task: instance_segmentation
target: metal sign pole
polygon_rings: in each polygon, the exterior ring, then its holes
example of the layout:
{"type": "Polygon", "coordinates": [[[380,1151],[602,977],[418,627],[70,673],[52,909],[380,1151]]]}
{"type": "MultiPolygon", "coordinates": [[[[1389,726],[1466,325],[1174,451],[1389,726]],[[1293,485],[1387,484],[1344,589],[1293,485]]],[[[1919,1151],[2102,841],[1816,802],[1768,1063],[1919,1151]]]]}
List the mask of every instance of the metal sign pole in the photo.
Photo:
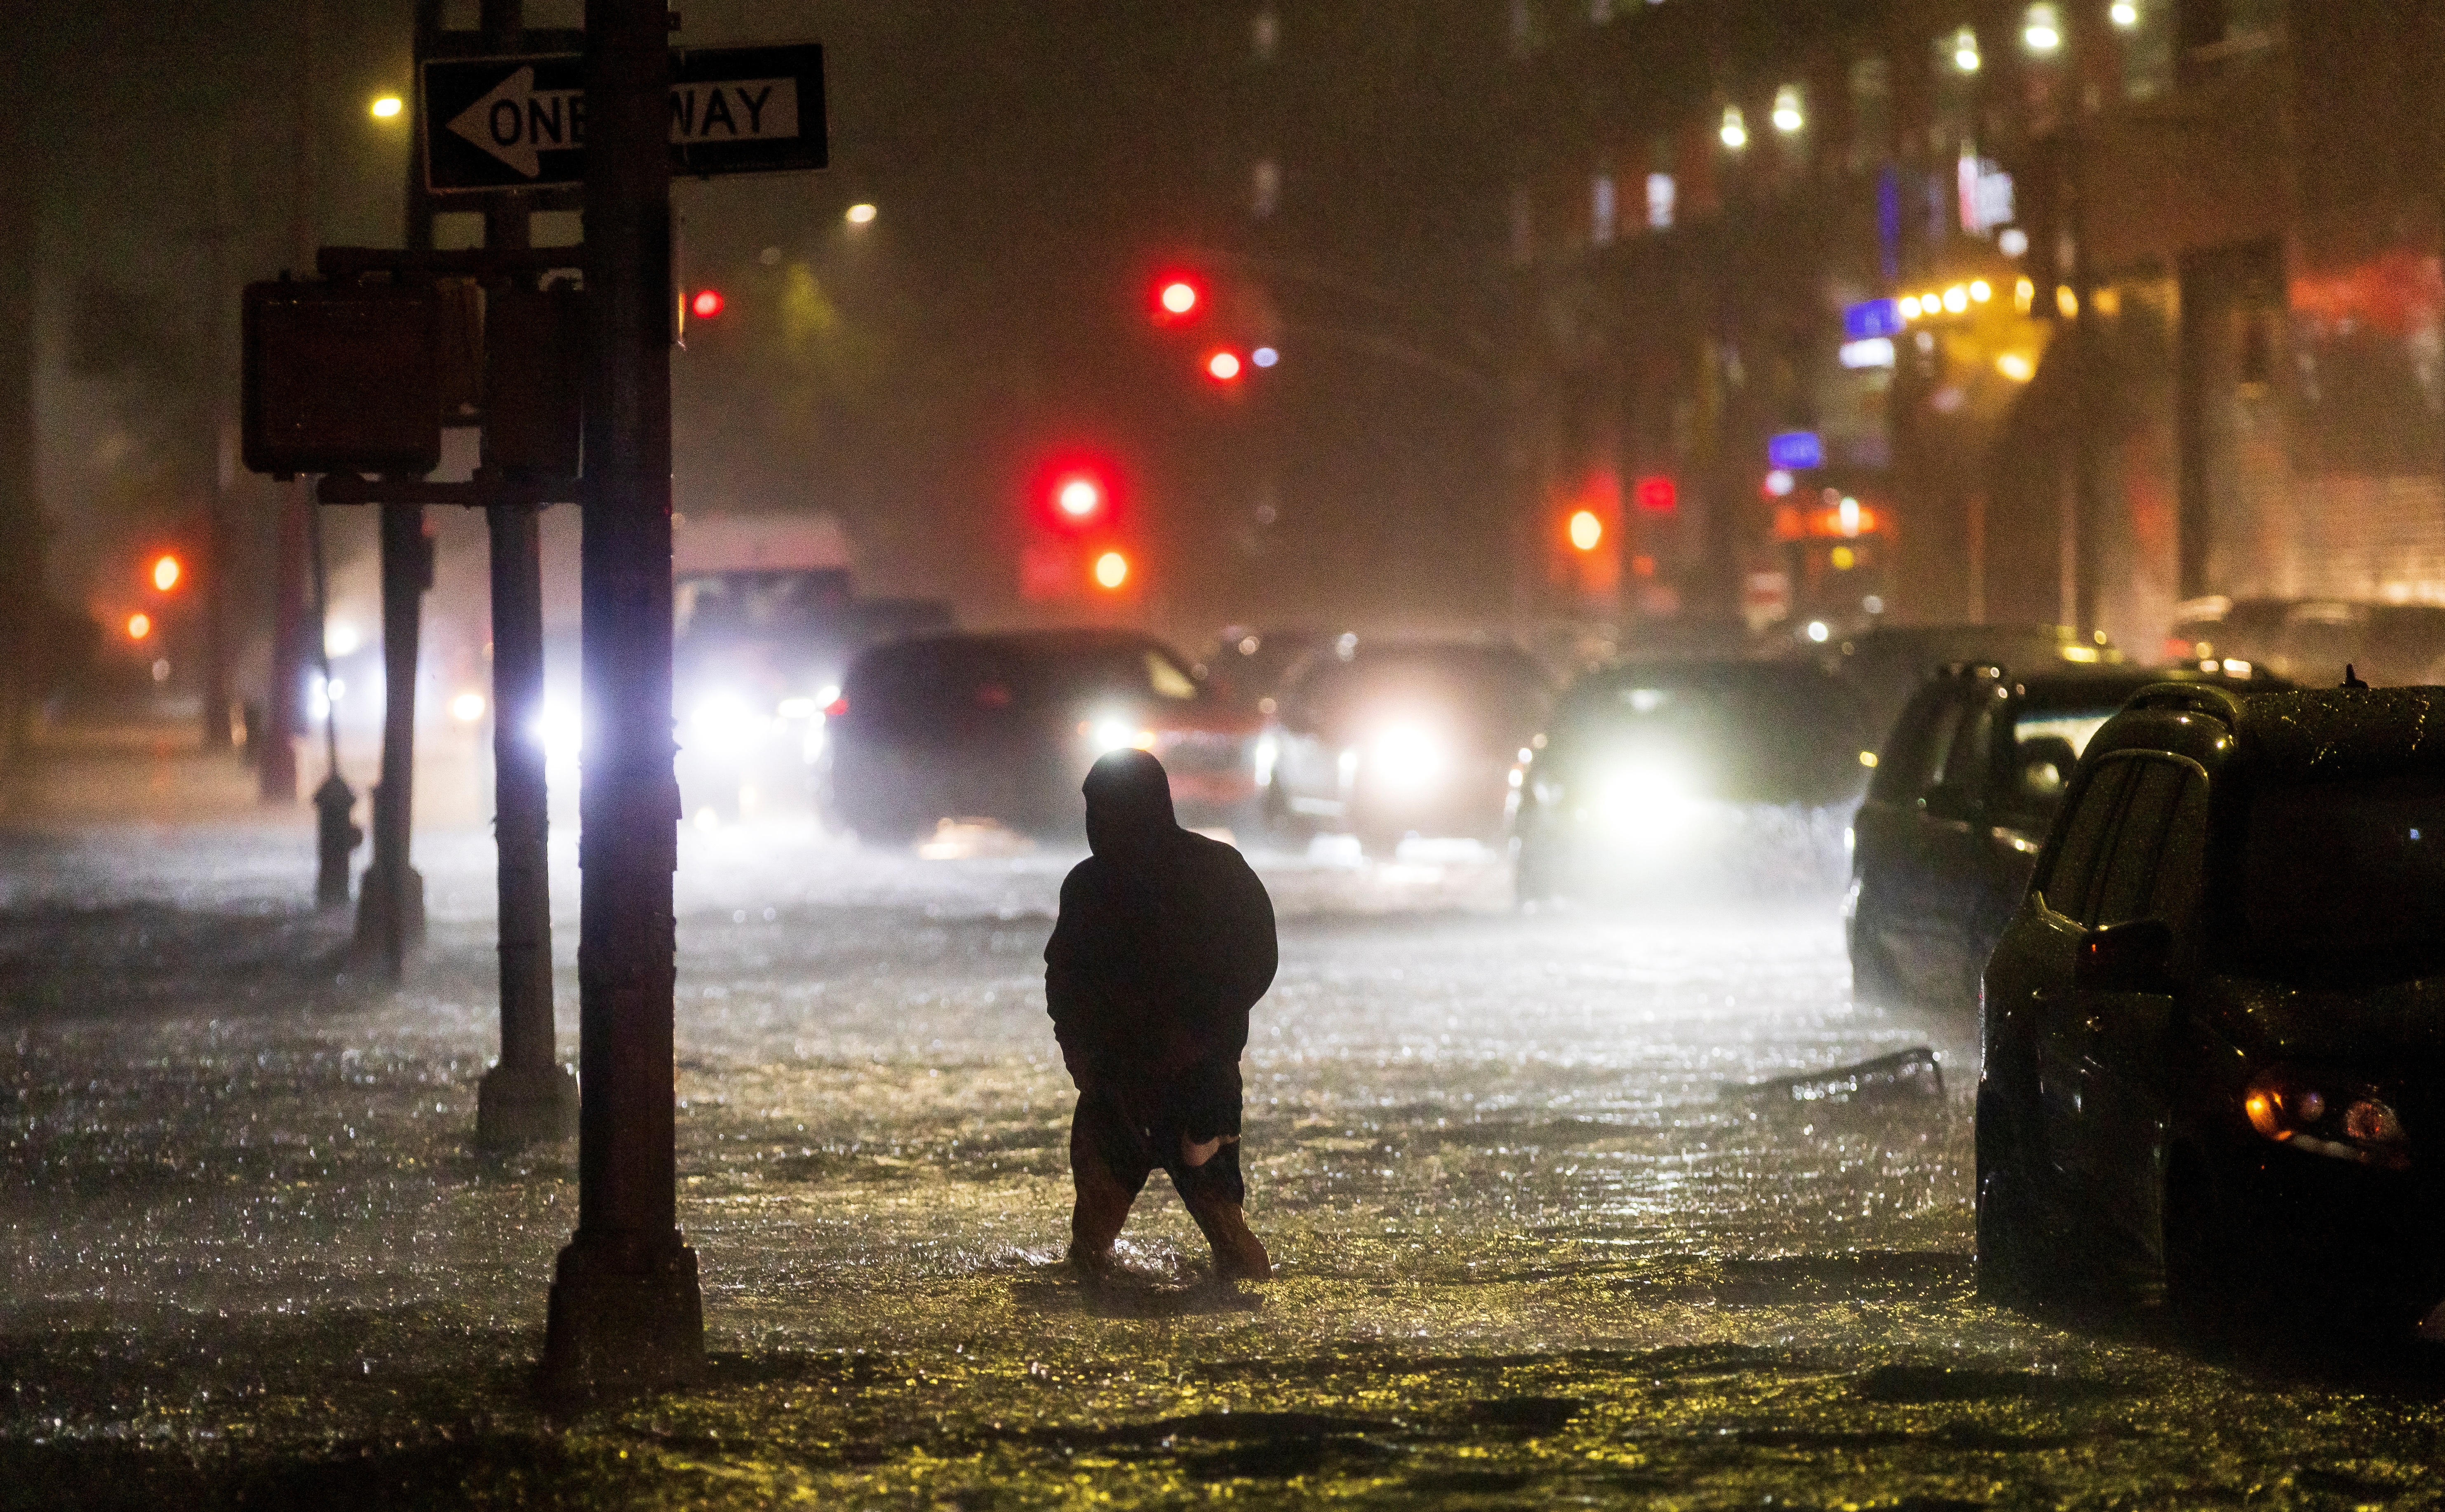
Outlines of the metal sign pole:
{"type": "MultiPolygon", "coordinates": [[[[536,732],[544,693],[541,564],[537,506],[503,501],[486,509],[489,534],[501,1055],[479,1085],[477,1144],[499,1149],[563,1137],[573,1130],[577,1109],[576,1084],[556,1063],[549,894],[549,826],[545,754],[536,732]]],[[[517,192],[488,198],[485,215],[487,251],[522,250],[531,244],[530,197],[517,192]]],[[[514,54],[524,44],[522,0],[485,0],[480,16],[486,47],[514,54]]],[[[489,465],[495,430],[489,411],[485,432],[489,465]]]]}
{"type": "Polygon", "coordinates": [[[583,655],[588,715],[582,784],[580,1225],[559,1260],[551,1294],[545,1362],[546,1379],[558,1389],[686,1382],[702,1371],[702,1320],[695,1257],[675,1225],[674,887],[680,806],[671,726],[672,622],[670,368],[671,271],[668,16],[663,0],[587,0],[585,69],[588,119],[584,186],[588,350],[583,490],[583,655]]]}
{"type": "MultiPolygon", "coordinates": [[[[381,504],[380,549],[385,704],[381,770],[372,803],[373,856],[360,891],[355,941],[360,953],[375,953],[393,980],[403,977],[405,950],[424,937],[422,879],[409,865],[415,732],[416,681],[422,592],[427,584],[429,563],[421,504],[387,500],[381,504]]],[[[413,251],[432,248],[433,212],[420,165],[411,158],[407,170],[405,246],[413,251]]],[[[441,0],[417,0],[414,41],[418,59],[430,54],[440,28],[441,0]]]]}

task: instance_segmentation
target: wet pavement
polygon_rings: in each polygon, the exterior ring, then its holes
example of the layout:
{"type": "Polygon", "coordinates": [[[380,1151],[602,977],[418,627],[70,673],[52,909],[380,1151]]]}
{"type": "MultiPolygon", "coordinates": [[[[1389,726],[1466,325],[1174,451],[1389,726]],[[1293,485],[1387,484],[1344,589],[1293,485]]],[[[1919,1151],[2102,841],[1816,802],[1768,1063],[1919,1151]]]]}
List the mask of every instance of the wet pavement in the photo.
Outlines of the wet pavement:
{"type": "MultiPolygon", "coordinates": [[[[1979,1304],[1969,1285],[1970,1026],[1914,1023],[1852,1006],[1833,908],[1512,914],[1500,865],[1457,851],[1372,866],[1329,853],[1259,857],[1283,920],[1283,970],[1251,1036],[1246,1169],[1279,1279],[1238,1291],[1207,1282],[1197,1236],[1158,1177],[1124,1241],[1121,1283],[1090,1294],[1063,1269],[1069,1093],[1043,1014],[1040,957],[1067,855],[878,856],[780,824],[685,835],[681,890],[680,1214],[703,1273],[711,1382],[692,1393],[554,1409],[532,1392],[551,1260],[574,1221],[573,1147],[496,1161],[470,1152],[476,1081],[492,1053],[491,853],[482,834],[421,836],[434,938],[403,991],[353,979],[339,962],[348,922],[309,913],[310,844],[302,827],[232,825],[21,831],[0,838],[0,1033],[10,1046],[0,1174],[0,1504],[1083,1506],[1088,1504],[1846,1506],[2436,1506],[2445,1379],[2428,1344],[2338,1355],[2293,1344],[2199,1345],[2126,1308],[2034,1318],[1979,1304]],[[1936,1051],[1946,1090],[1916,1070],[1859,1081],[1852,1101],[1743,1089],[1924,1045],[1936,1051]]],[[[574,1059],[573,851],[556,874],[563,1056],[574,1059]]]]}

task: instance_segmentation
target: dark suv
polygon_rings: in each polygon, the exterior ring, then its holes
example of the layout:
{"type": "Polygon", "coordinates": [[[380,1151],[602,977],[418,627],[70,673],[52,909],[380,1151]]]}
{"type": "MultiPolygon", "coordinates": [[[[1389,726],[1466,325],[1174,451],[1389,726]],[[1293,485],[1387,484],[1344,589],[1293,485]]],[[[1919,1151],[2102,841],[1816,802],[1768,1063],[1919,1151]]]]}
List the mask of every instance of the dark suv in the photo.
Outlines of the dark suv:
{"type": "Polygon", "coordinates": [[[2140,691],[2094,737],[2039,858],[2037,877],[1987,965],[1976,1117],[1978,1268],[1983,1287],[2019,1295],[2090,1270],[2162,1284],[2170,1299],[2298,1308],[2354,1325],[2407,1326],[2445,1296],[2445,687],[2238,693],[2221,687],[2166,684],[2140,691]]]}
{"type": "Polygon", "coordinates": [[[1951,667],[1926,681],[1908,702],[1875,757],[1872,782],[1856,817],[1845,921],[1856,997],[1864,1001],[1968,1015],[1975,1011],[1978,980],[1995,940],[2026,889],[2036,854],[2082,748],[2128,697],[2153,682],[2179,680],[2243,687],[2287,686],[2279,682],[2201,672],[2108,669],[2023,677],[1985,664],[1951,667]]]}

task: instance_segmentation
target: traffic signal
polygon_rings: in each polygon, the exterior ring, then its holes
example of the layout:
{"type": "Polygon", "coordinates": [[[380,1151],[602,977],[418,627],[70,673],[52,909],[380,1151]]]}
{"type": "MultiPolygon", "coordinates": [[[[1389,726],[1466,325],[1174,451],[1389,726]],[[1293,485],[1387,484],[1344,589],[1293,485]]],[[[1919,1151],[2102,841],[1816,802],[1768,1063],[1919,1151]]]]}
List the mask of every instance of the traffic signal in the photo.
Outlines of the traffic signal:
{"type": "Polygon", "coordinates": [[[167,593],[176,588],[183,576],[183,566],[176,555],[164,553],[151,564],[150,576],[153,587],[159,591],[167,593]]]}
{"type": "Polygon", "coordinates": [[[1202,280],[1188,274],[1173,273],[1161,276],[1154,281],[1151,291],[1151,308],[1154,320],[1161,325],[1181,325],[1195,320],[1201,315],[1207,301],[1206,289],[1202,280]]]}
{"type": "Polygon", "coordinates": [[[1067,476],[1056,483],[1054,497],[1055,510],[1064,521],[1082,528],[1102,518],[1107,506],[1107,492],[1101,481],[1091,475],[1080,473],[1067,476]]]}
{"type": "Polygon", "coordinates": [[[717,289],[705,288],[695,292],[689,303],[690,311],[697,319],[709,320],[719,316],[726,307],[726,299],[717,289]]]}
{"type": "Polygon", "coordinates": [[[1093,563],[1092,573],[1095,584],[1105,591],[1117,591],[1125,586],[1130,574],[1131,566],[1128,557],[1119,550],[1107,550],[1096,556],[1093,563]]]}
{"type": "Polygon", "coordinates": [[[1677,511],[1677,486],[1673,477],[1663,476],[1652,476],[1638,478],[1634,485],[1634,496],[1637,507],[1642,513],[1653,514],[1670,514],[1677,511]]]}
{"type": "Polygon", "coordinates": [[[1239,382],[1244,370],[1241,359],[1237,353],[1226,348],[1212,352],[1204,361],[1204,371],[1210,380],[1219,384],[1228,385],[1239,382]]]}
{"type": "Polygon", "coordinates": [[[1572,547],[1581,552],[1594,551],[1603,541],[1605,534],[1604,523],[1600,516],[1590,509],[1580,509],[1571,514],[1566,523],[1567,536],[1572,547]]]}
{"type": "Polygon", "coordinates": [[[1109,461],[1092,454],[1073,453],[1055,458],[1039,470],[1031,488],[1033,510],[1040,524],[1059,535],[1074,536],[1113,527],[1122,509],[1116,470],[1109,461]]]}

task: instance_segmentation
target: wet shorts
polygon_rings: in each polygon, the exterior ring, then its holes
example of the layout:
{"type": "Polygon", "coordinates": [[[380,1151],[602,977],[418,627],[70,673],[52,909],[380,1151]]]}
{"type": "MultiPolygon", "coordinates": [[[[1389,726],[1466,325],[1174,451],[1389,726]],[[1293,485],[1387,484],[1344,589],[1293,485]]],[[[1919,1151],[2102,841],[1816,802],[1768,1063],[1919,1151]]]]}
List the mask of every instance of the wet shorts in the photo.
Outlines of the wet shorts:
{"type": "Polygon", "coordinates": [[[1241,1088],[1236,1055],[1226,1066],[1208,1062],[1153,1087],[1081,1092],[1073,1125],[1073,1149],[1083,1144],[1120,1185],[1134,1196],[1154,1169],[1164,1169],[1185,1201],[1214,1200],[1243,1205],[1245,1191],[1240,1162],[1241,1088]],[[1202,1166],[1189,1167],[1180,1152],[1184,1136],[1201,1140],[1230,1136],[1202,1166]]]}

